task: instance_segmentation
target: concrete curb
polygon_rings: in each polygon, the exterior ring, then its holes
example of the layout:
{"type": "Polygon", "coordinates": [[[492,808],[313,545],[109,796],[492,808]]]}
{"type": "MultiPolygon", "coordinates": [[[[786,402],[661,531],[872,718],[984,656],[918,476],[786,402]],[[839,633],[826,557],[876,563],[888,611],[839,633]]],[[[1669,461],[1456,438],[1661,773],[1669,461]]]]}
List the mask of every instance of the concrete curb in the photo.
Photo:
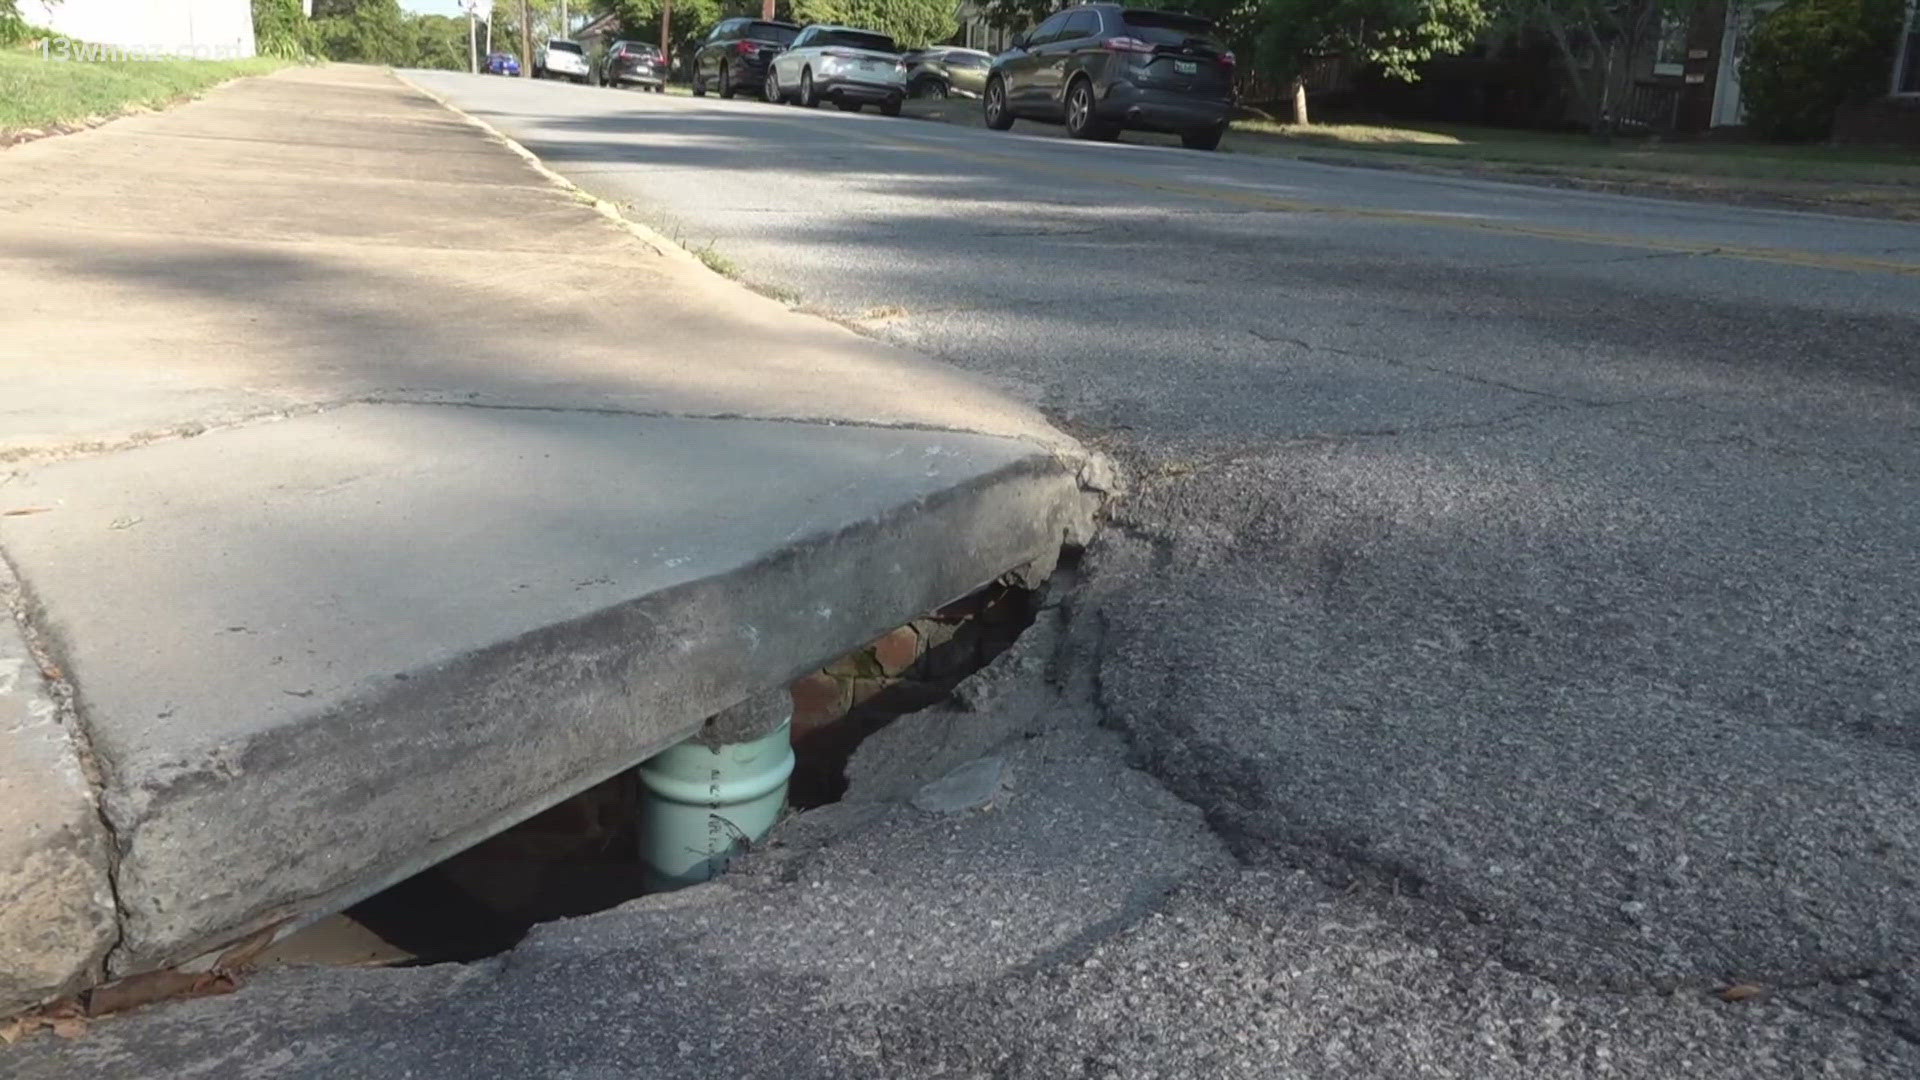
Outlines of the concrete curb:
{"type": "Polygon", "coordinates": [[[0,557],[0,1016],[70,992],[95,979],[119,934],[109,869],[111,845],[79,743],[18,620],[26,602],[8,563],[0,557]]]}

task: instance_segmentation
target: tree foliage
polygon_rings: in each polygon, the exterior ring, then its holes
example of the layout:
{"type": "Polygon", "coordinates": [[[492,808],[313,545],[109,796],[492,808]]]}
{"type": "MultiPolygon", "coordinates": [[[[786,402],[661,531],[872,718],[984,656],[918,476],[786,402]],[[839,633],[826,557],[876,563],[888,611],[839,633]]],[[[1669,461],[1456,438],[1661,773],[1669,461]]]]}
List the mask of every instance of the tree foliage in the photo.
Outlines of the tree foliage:
{"type": "Polygon", "coordinates": [[[760,4],[746,0],[672,0],[672,42],[661,43],[659,37],[664,0],[614,0],[608,8],[620,16],[623,37],[658,44],[677,58],[687,56],[719,20],[733,16],[760,13],[760,4]]]}
{"type": "Polygon", "coordinates": [[[1887,93],[1893,59],[1904,26],[1905,10],[1903,0],[1793,0],[1764,19],[1754,29],[1740,70],[1743,100],[1747,121],[1758,133],[1770,138],[1801,140],[1825,138],[1830,132],[1835,114],[1842,105],[1887,93]]]}
{"type": "Polygon", "coordinates": [[[1315,59],[1338,56],[1374,65],[1390,76],[1409,81],[1418,79],[1417,66],[1436,56],[1457,53],[1472,45],[1491,20],[1490,0],[1262,0],[1257,10],[1258,31],[1253,57],[1276,81],[1296,80],[1315,59]]]}
{"type": "Polygon", "coordinates": [[[301,0],[252,0],[252,17],[257,51],[262,55],[291,59],[302,59],[317,54],[318,48],[311,23],[304,13],[301,0]]]}
{"type": "Polygon", "coordinates": [[[1687,19],[1699,0],[1514,0],[1513,14],[1520,26],[1537,31],[1552,42],[1570,92],[1591,130],[1601,134],[1616,125],[1623,104],[1648,48],[1656,46],[1663,18],[1687,19]]]}
{"type": "Polygon", "coordinates": [[[903,47],[919,47],[944,41],[958,30],[953,0],[793,0],[792,9],[795,20],[802,23],[827,23],[874,30],[890,35],[903,47]]]}
{"type": "Polygon", "coordinates": [[[256,40],[261,51],[272,55],[293,56],[316,55],[339,61],[464,70],[469,63],[467,18],[435,15],[410,15],[402,11],[397,0],[315,0],[312,20],[302,17],[300,0],[253,0],[256,40]]]}
{"type": "Polygon", "coordinates": [[[18,0],[0,0],[0,46],[12,45],[27,39],[32,29],[20,13],[18,0]]]}

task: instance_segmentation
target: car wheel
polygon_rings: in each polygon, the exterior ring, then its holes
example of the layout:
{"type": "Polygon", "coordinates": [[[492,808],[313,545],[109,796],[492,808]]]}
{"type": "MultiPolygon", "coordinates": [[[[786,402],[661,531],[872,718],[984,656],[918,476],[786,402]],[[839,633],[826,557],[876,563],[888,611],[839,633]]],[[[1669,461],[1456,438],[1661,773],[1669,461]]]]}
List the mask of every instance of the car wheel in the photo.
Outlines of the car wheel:
{"type": "Polygon", "coordinates": [[[732,99],[737,91],[732,82],[730,65],[723,64],[720,70],[718,94],[722,99],[732,99]]]}
{"type": "Polygon", "coordinates": [[[988,128],[999,131],[1004,131],[1012,128],[1014,117],[1007,105],[1004,84],[1001,79],[995,78],[988,81],[983,98],[983,111],[985,123],[988,128]]]}
{"type": "Polygon", "coordinates": [[[914,83],[911,89],[911,96],[918,98],[944,99],[949,96],[949,90],[947,84],[938,78],[930,77],[924,77],[914,83]]]}
{"type": "Polygon", "coordinates": [[[1224,125],[1182,133],[1181,137],[1183,145],[1187,149],[1210,151],[1216,150],[1224,134],[1224,125]]]}
{"type": "Polygon", "coordinates": [[[816,108],[818,104],[810,68],[803,69],[799,91],[799,103],[802,108],[816,108]]]}
{"type": "Polygon", "coordinates": [[[898,97],[889,97],[880,107],[882,114],[889,117],[898,117],[902,110],[902,99],[898,97]]]}
{"type": "Polygon", "coordinates": [[[697,66],[693,75],[691,87],[693,96],[698,97],[703,97],[706,93],[706,87],[698,72],[697,66]]]}
{"type": "Polygon", "coordinates": [[[1090,80],[1082,78],[1075,81],[1068,90],[1066,106],[1066,125],[1069,135],[1078,139],[1103,139],[1110,128],[1099,120],[1094,110],[1094,101],[1090,80]]]}
{"type": "Polygon", "coordinates": [[[777,75],[770,65],[763,88],[763,96],[768,103],[778,104],[783,103],[783,97],[778,84],[777,75]]]}

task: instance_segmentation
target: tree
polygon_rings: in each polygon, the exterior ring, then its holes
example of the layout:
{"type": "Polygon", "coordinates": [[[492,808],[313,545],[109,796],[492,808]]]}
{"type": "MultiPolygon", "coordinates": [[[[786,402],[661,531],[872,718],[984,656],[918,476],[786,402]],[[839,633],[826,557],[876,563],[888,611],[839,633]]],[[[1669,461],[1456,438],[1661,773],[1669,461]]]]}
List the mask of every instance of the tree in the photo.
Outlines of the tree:
{"type": "Polygon", "coordinates": [[[1742,98],[1749,125],[1765,137],[1791,140],[1824,139],[1830,132],[1835,114],[1843,104],[1884,95],[1906,15],[1903,0],[1793,0],[1767,17],[1751,33],[1749,48],[1741,64],[1742,98]]]}
{"type": "Polygon", "coordinates": [[[397,0],[316,0],[313,30],[323,56],[336,61],[404,65],[414,62],[417,43],[397,0]]]}
{"type": "MultiPolygon", "coordinates": [[[[760,4],[748,0],[671,0],[672,11],[671,26],[672,42],[660,42],[661,16],[666,0],[614,0],[609,9],[620,16],[622,37],[657,43],[670,57],[681,58],[689,54],[720,19],[738,15],[759,14],[760,4]]],[[[675,68],[681,65],[676,58],[675,68]]]]}
{"type": "Polygon", "coordinates": [[[303,10],[301,0],[252,0],[252,15],[257,51],[263,55],[289,59],[303,59],[319,51],[313,29],[303,10]]]}
{"type": "Polygon", "coordinates": [[[1605,134],[1616,125],[1619,107],[1635,77],[1645,46],[1657,41],[1663,18],[1688,18],[1697,0],[1518,0],[1513,13],[1521,25],[1539,30],[1550,40],[1560,60],[1575,101],[1593,134],[1605,134]]]}
{"type": "Polygon", "coordinates": [[[956,5],[950,0],[793,0],[792,10],[796,21],[803,23],[826,23],[876,30],[893,38],[903,47],[912,48],[935,44],[951,38],[957,30],[956,5]]]}
{"type": "Polygon", "coordinates": [[[409,66],[455,70],[468,70],[468,21],[464,16],[414,15],[406,21],[410,33],[409,66]]]}
{"type": "MultiPolygon", "coordinates": [[[[1313,61],[1338,56],[1374,65],[1391,76],[1411,82],[1419,79],[1416,65],[1440,55],[1460,52],[1472,45],[1491,20],[1490,0],[1262,0],[1252,14],[1254,60],[1267,78],[1290,87],[1295,124],[1309,124],[1304,76],[1313,61]]],[[[1215,18],[1224,27],[1232,27],[1234,11],[1230,6],[1224,17],[1215,18]]]]}
{"type": "Polygon", "coordinates": [[[27,40],[33,29],[20,14],[18,0],[0,0],[0,46],[10,45],[22,41],[27,40]]]}

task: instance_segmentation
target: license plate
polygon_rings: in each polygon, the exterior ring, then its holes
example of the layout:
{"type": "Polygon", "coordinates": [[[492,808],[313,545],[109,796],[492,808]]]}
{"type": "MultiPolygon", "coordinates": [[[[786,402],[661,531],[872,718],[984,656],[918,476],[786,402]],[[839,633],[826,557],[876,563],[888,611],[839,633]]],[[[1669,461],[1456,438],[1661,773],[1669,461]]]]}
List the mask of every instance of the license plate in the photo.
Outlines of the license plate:
{"type": "Polygon", "coordinates": [[[1182,61],[1176,60],[1174,63],[1174,69],[1177,74],[1190,75],[1197,73],[1197,63],[1193,61],[1182,61]]]}

